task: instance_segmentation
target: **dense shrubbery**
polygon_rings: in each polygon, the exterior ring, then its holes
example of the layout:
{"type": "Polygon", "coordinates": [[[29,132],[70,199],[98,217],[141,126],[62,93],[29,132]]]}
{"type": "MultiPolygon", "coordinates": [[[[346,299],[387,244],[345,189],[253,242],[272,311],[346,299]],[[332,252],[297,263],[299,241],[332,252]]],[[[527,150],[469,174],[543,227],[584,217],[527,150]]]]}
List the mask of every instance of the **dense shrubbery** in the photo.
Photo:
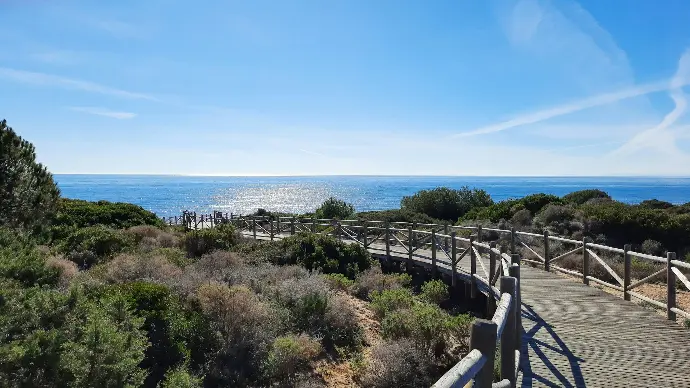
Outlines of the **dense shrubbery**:
{"type": "Polygon", "coordinates": [[[199,257],[204,254],[216,250],[225,250],[229,249],[236,244],[239,237],[233,226],[226,224],[212,228],[188,231],[185,235],[184,243],[188,256],[193,257],[199,257]]]}
{"type": "Polygon", "coordinates": [[[281,260],[281,264],[299,264],[311,271],[317,270],[327,274],[334,273],[340,273],[353,280],[361,272],[371,267],[371,258],[369,253],[361,246],[354,244],[344,243],[329,236],[302,233],[283,240],[283,246],[287,255],[281,260]]]}
{"type": "Polygon", "coordinates": [[[394,210],[371,211],[357,213],[356,218],[363,221],[375,221],[398,222],[418,223],[422,224],[427,223],[442,223],[444,221],[433,218],[423,213],[419,213],[408,209],[392,209],[394,210]]]}
{"type": "Polygon", "coordinates": [[[79,265],[86,268],[111,257],[117,253],[122,252],[134,246],[135,242],[134,238],[130,235],[121,230],[112,229],[102,226],[91,226],[77,229],[60,242],[57,247],[60,252],[70,255],[70,258],[79,265]]]}
{"type": "Polygon", "coordinates": [[[539,213],[547,204],[564,204],[563,200],[557,196],[541,193],[527,196],[520,199],[510,199],[502,201],[483,207],[475,207],[462,218],[468,220],[489,220],[496,223],[502,219],[509,220],[518,212],[524,210],[528,211],[533,215],[539,213]]]}
{"type": "Polygon", "coordinates": [[[51,223],[59,226],[64,225],[77,227],[79,228],[87,226],[102,225],[114,228],[127,228],[135,226],[144,225],[163,226],[163,222],[153,213],[144,209],[139,206],[127,203],[116,203],[105,201],[92,202],[81,200],[62,198],[58,201],[57,211],[51,223]]]}
{"type": "Polygon", "coordinates": [[[26,236],[6,229],[0,228],[0,278],[11,279],[19,282],[25,286],[56,285],[60,279],[61,270],[55,267],[46,265],[47,259],[46,254],[39,251],[30,241],[26,236]]]}
{"type": "Polygon", "coordinates": [[[332,197],[327,200],[318,208],[316,210],[314,214],[315,217],[321,219],[348,219],[353,217],[355,213],[354,207],[350,204],[344,201],[332,197]]]}
{"type": "Polygon", "coordinates": [[[484,190],[464,188],[457,190],[441,187],[430,190],[422,190],[411,196],[403,197],[401,204],[402,209],[425,214],[433,218],[454,221],[463,216],[472,209],[491,205],[493,202],[488,194],[484,190]]]}
{"type": "Polygon", "coordinates": [[[567,203],[572,203],[577,205],[581,205],[593,199],[597,199],[602,198],[607,199],[611,199],[610,195],[602,190],[594,189],[587,189],[573,192],[563,196],[563,200],[567,203]]]}

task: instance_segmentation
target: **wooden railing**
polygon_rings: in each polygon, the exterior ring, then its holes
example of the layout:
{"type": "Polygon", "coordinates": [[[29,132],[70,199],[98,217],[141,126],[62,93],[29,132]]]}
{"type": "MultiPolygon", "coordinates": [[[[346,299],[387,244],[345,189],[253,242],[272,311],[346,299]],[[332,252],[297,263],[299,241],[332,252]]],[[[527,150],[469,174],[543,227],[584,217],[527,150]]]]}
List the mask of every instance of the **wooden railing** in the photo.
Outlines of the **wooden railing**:
{"type": "Polygon", "coordinates": [[[500,343],[501,369],[501,381],[492,386],[508,387],[514,386],[519,366],[522,330],[520,307],[520,262],[577,277],[586,285],[592,283],[621,292],[625,300],[635,298],[666,310],[668,320],[675,320],[678,314],[690,319],[690,313],[679,308],[676,303],[676,288],[681,287],[690,288],[686,274],[690,269],[690,264],[677,260],[674,252],[669,252],[665,258],[631,251],[629,244],[622,249],[592,243],[585,240],[576,240],[550,235],[547,230],[542,234],[511,230],[465,226],[395,222],[321,219],[292,217],[246,216],[216,212],[206,215],[185,212],[181,217],[169,217],[163,221],[192,229],[203,228],[227,222],[257,238],[262,237],[272,240],[301,232],[323,233],[358,244],[375,254],[400,260],[409,264],[421,265],[450,274],[452,287],[458,286],[458,280],[463,280],[474,298],[479,291],[487,295],[487,316],[492,316],[491,320],[476,319],[471,330],[470,353],[442,377],[433,387],[461,387],[473,381],[475,387],[490,387],[492,384],[496,346],[500,343]],[[667,301],[658,301],[633,290],[659,277],[666,275],[667,301]],[[641,279],[632,279],[633,258],[656,265],[655,271],[641,279]],[[601,259],[605,254],[621,256],[622,274],[615,271],[611,264],[617,258],[601,259]],[[581,271],[558,265],[567,257],[576,259],[581,271]],[[599,267],[609,279],[598,279],[592,271],[592,263],[599,267]],[[470,270],[458,266],[467,256],[470,270]]]}

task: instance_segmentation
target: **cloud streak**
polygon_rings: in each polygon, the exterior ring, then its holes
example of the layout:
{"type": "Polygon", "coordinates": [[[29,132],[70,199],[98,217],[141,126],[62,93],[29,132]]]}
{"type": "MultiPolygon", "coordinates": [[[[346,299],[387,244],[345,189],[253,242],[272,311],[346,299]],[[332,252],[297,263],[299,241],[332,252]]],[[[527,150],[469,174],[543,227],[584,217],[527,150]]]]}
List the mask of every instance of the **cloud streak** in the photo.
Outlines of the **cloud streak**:
{"type": "Polygon", "coordinates": [[[45,73],[26,71],[3,67],[0,67],[0,79],[4,79],[16,82],[38,86],[55,87],[71,90],[77,90],[123,98],[137,100],[160,101],[159,99],[147,94],[132,92],[107,86],[92,82],[68,78],[45,73]]]}
{"type": "Polygon", "coordinates": [[[101,116],[118,119],[131,119],[137,116],[137,114],[130,112],[113,111],[105,108],[95,107],[69,107],[67,108],[73,111],[85,113],[93,115],[101,116]]]}
{"type": "MultiPolygon", "coordinates": [[[[653,93],[668,90],[674,88],[668,80],[665,81],[650,83],[603,94],[558,106],[520,116],[503,122],[456,134],[452,137],[463,137],[494,133],[507,130],[521,126],[540,122],[557,117],[581,111],[587,109],[611,104],[620,101],[653,93]]],[[[690,84],[690,79],[685,78],[680,81],[682,87],[690,84]]]]}

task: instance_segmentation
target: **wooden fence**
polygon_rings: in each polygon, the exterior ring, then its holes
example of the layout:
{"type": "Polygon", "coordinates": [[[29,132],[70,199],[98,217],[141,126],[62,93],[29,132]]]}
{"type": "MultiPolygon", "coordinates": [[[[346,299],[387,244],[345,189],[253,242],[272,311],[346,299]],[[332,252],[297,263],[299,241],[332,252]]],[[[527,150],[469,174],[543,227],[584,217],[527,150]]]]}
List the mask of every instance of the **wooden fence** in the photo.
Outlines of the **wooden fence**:
{"type": "Polygon", "coordinates": [[[245,216],[216,212],[206,215],[184,212],[182,216],[163,219],[170,224],[182,225],[190,229],[210,227],[223,223],[230,223],[255,238],[278,239],[301,232],[322,233],[358,244],[374,254],[403,261],[410,265],[428,266],[433,272],[442,271],[450,275],[452,287],[458,286],[458,280],[462,280],[468,287],[472,297],[481,292],[487,295],[487,316],[492,316],[491,320],[477,319],[471,328],[470,353],[442,377],[433,387],[461,387],[471,382],[477,387],[514,387],[519,367],[522,331],[520,308],[520,261],[549,271],[555,271],[580,278],[584,284],[594,283],[622,293],[625,301],[633,297],[666,310],[668,320],[676,320],[678,314],[690,320],[690,313],[679,308],[676,303],[676,287],[684,287],[690,290],[690,282],[685,274],[690,270],[690,264],[677,260],[674,252],[669,252],[665,258],[631,251],[629,244],[622,249],[592,243],[585,240],[574,240],[550,235],[547,230],[542,234],[490,228],[397,222],[322,219],[291,217],[245,216]],[[655,300],[633,290],[663,275],[666,277],[667,297],[665,301],[655,300]],[[655,264],[655,271],[641,279],[632,279],[633,259],[655,264]],[[501,370],[501,382],[492,384],[496,346],[500,344],[501,370]],[[610,264],[614,257],[606,261],[600,257],[605,255],[619,255],[622,262],[622,273],[617,273],[610,264]],[[567,257],[577,260],[582,272],[558,265],[567,257]],[[604,270],[604,274],[616,283],[595,277],[591,270],[593,262],[604,270]],[[469,270],[458,265],[467,256],[469,263],[469,270]]]}

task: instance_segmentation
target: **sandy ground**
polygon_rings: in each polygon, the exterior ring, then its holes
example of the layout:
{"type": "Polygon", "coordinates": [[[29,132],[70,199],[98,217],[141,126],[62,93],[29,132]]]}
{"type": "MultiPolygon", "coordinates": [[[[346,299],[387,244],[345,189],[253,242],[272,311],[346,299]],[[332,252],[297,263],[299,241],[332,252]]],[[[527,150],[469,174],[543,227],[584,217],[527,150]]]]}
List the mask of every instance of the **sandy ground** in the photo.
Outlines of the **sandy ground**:
{"type": "MultiPolygon", "coordinates": [[[[339,295],[346,299],[353,308],[354,308],[357,320],[364,330],[364,345],[363,352],[365,359],[368,357],[373,347],[381,342],[380,327],[379,322],[375,319],[374,314],[368,307],[366,302],[341,291],[339,295]]],[[[348,360],[341,360],[336,363],[326,361],[322,361],[315,365],[315,370],[322,378],[328,388],[336,388],[355,387],[359,386],[355,383],[355,374],[348,360]]]]}

